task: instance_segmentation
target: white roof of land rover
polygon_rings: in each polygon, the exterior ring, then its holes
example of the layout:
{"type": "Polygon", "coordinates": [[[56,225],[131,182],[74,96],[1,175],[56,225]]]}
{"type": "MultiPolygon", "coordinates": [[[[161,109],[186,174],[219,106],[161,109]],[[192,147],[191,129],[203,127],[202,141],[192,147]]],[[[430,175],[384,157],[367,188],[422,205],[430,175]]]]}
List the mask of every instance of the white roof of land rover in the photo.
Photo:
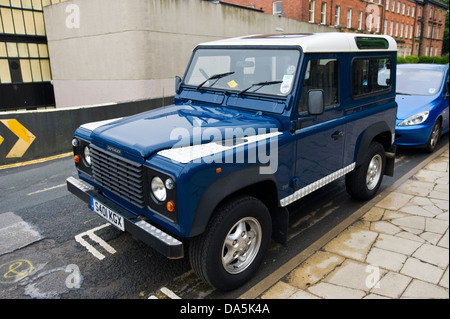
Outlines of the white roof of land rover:
{"type": "Polygon", "coordinates": [[[300,46],[305,53],[310,52],[350,52],[373,51],[397,51],[397,46],[396,42],[392,37],[384,35],[363,34],[335,32],[323,32],[325,33],[302,34],[280,34],[258,35],[253,35],[227,39],[204,43],[199,45],[216,46],[291,46],[300,46]],[[380,49],[374,48],[361,49],[357,47],[356,39],[358,38],[365,38],[370,42],[370,38],[387,40],[388,47],[380,49]]]}

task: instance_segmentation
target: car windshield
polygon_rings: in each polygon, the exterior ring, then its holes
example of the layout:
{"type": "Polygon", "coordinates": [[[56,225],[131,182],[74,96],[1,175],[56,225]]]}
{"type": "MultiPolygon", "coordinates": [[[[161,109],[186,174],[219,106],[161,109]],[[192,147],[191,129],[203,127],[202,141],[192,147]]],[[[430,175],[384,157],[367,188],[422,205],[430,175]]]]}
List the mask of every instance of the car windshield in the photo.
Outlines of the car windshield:
{"type": "Polygon", "coordinates": [[[195,52],[184,80],[185,85],[193,86],[198,90],[209,89],[219,89],[229,91],[234,91],[240,95],[249,94],[264,94],[282,96],[288,95],[291,91],[294,85],[300,54],[299,50],[291,49],[237,49],[210,49],[202,48],[195,52]]]}
{"type": "Polygon", "coordinates": [[[403,69],[397,68],[397,88],[396,90],[397,94],[416,95],[432,95],[437,94],[441,86],[443,78],[443,72],[436,70],[414,69],[403,69]]]}

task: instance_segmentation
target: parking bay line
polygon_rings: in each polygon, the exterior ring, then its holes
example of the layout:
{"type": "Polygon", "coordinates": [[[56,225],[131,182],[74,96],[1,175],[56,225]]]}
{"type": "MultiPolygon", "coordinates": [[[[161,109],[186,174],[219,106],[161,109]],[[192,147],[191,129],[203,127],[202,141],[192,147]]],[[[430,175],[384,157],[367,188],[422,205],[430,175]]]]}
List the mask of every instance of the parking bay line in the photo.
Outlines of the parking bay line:
{"type": "Polygon", "coordinates": [[[82,233],[75,236],[75,240],[80,244],[86,248],[93,256],[100,260],[104,260],[105,256],[83,238],[84,236],[88,236],[89,238],[97,243],[104,249],[111,254],[115,254],[116,250],[105,241],[95,234],[95,232],[111,225],[112,224],[107,223],[100,226],[87,231],[82,233]]]}

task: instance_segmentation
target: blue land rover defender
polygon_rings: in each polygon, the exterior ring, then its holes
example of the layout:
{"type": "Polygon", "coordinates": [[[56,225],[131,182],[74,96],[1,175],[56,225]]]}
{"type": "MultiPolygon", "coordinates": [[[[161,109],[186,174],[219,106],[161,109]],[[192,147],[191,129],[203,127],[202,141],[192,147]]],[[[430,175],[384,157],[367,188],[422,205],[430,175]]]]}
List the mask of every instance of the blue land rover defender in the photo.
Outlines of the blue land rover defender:
{"type": "Polygon", "coordinates": [[[396,65],[396,42],[388,36],[341,33],[285,34],[248,36],[201,44],[195,48],[183,78],[176,77],[176,94],[173,105],[124,118],[84,124],[77,129],[72,143],[79,179],[67,178],[68,189],[88,204],[92,210],[123,231],[128,232],[169,258],[183,258],[187,246],[192,267],[199,277],[218,289],[231,290],[248,281],[256,271],[272,238],[282,243],[286,242],[290,204],[329,183],[344,176],[348,193],[358,200],[368,200],[376,194],[384,175],[393,176],[395,151],[393,141],[397,106],[395,101],[396,65]]]}

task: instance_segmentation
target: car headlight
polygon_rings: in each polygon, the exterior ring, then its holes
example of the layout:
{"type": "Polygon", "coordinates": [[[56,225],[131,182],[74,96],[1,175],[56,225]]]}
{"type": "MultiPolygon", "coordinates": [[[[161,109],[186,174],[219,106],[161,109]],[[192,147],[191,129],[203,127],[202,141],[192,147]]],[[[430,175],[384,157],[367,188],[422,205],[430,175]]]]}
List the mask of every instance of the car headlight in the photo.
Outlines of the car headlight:
{"type": "Polygon", "coordinates": [[[167,191],[164,183],[160,177],[154,177],[151,182],[151,191],[154,198],[160,202],[162,202],[166,200],[167,196],[167,191]]]}
{"type": "Polygon", "coordinates": [[[85,146],[83,152],[85,161],[88,166],[91,166],[92,163],[90,150],[88,146],[85,146]]]}
{"type": "Polygon", "coordinates": [[[428,117],[430,112],[426,111],[414,115],[406,119],[399,124],[399,126],[406,126],[417,125],[423,123],[428,117]]]}

